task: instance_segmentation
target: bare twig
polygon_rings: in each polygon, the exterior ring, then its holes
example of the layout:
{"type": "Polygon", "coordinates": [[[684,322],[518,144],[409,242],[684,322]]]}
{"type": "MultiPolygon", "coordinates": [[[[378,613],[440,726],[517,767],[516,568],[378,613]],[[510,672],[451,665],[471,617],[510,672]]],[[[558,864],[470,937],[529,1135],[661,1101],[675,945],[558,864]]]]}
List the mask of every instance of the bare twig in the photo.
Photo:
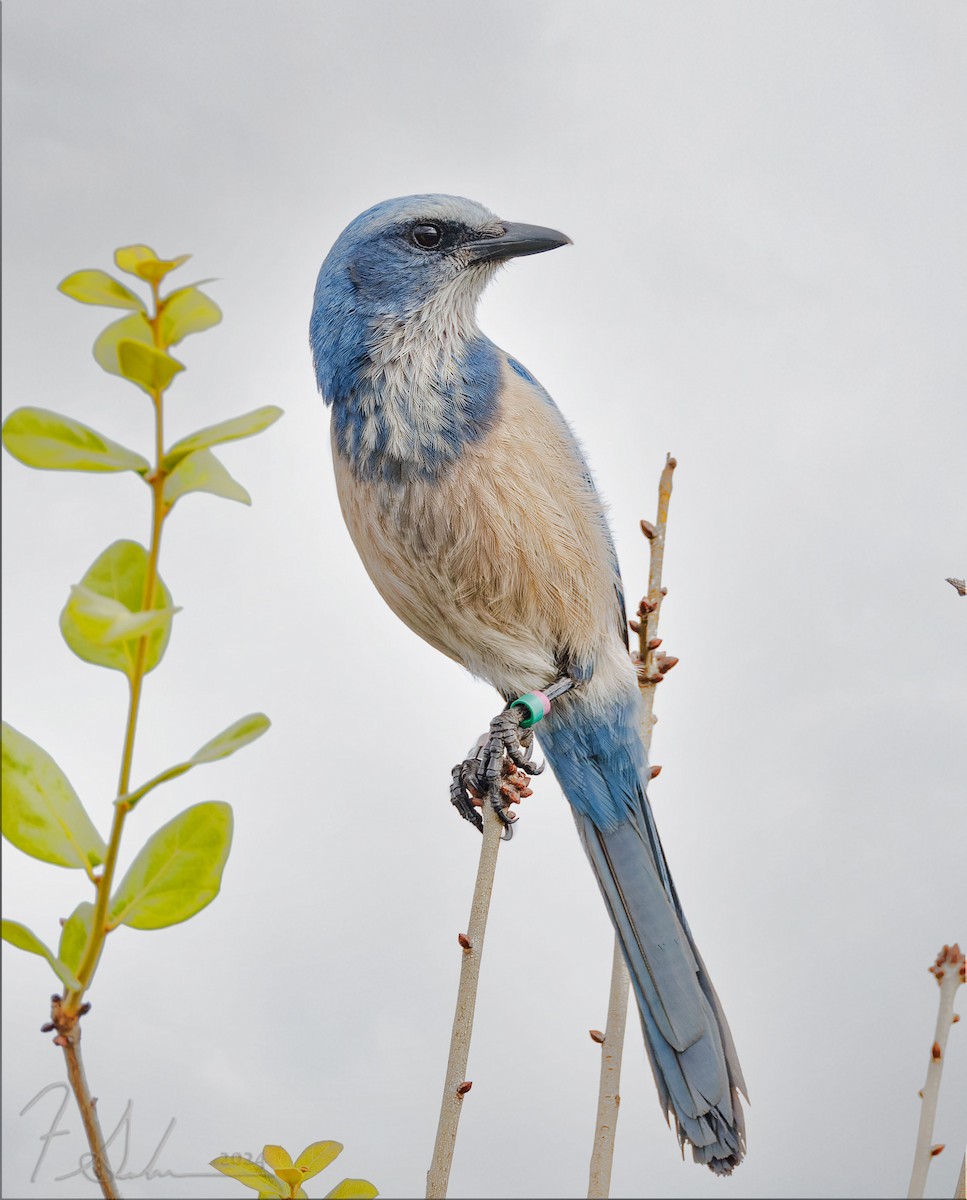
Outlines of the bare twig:
{"type": "Polygon", "coordinates": [[[81,1011],[75,1014],[66,1012],[62,1006],[62,998],[58,995],[52,996],[51,1027],[58,1030],[53,1042],[63,1048],[69,1082],[78,1105],[91,1153],[92,1164],[105,1200],[120,1200],[120,1195],[107,1154],[106,1147],[96,1110],[96,1099],[92,1097],[85,1073],[80,1049],[81,1031],[80,1018],[89,1006],[83,1006],[81,1011]]]}
{"type": "Polygon", "coordinates": [[[630,980],[619,941],[615,937],[607,1018],[606,1033],[599,1036],[602,1047],[596,1127],[589,1174],[588,1197],[605,1197],[609,1196],[616,1126],[620,1102],[620,1075],[627,1016],[630,980]]]}
{"type": "Polygon", "coordinates": [[[967,1200],[967,1152],[966,1150],[961,1163],[960,1172],[954,1195],[954,1200],[967,1200]]]}
{"type": "Polygon", "coordinates": [[[932,1158],[937,1156],[944,1147],[933,1145],[932,1139],[944,1059],[949,1031],[954,1021],[953,1007],[956,990],[965,980],[965,956],[956,943],[952,946],[945,945],[930,970],[937,980],[940,988],[940,1000],[934,1040],[928,1062],[926,1083],[921,1093],[922,1105],[914,1161],[908,1193],[908,1200],[920,1200],[923,1196],[929,1166],[932,1158]]]}
{"type": "Polygon", "coordinates": [[[967,582],[964,580],[951,577],[946,577],[945,581],[952,585],[959,595],[963,596],[967,595],[967,582]]]}
{"type": "MultiPolygon", "coordinates": [[[[617,1120],[620,1103],[620,1075],[627,1015],[630,980],[619,941],[615,938],[606,1030],[603,1040],[595,1134],[589,1171],[588,1200],[602,1200],[609,1195],[617,1120]]],[[[669,454],[659,482],[658,510],[655,524],[642,520],[641,528],[650,545],[650,560],[648,594],[642,601],[632,628],[638,632],[639,650],[635,657],[644,705],[642,735],[646,751],[650,751],[653,727],[656,720],[653,714],[655,688],[665,673],[679,660],[657,653],[661,640],[657,635],[660,607],[665,594],[662,584],[662,570],[669,503],[676,460],[669,454]]]]}
{"type": "Polygon", "coordinates": [[[431,1165],[427,1175],[427,1200],[441,1200],[446,1197],[462,1103],[471,1086],[466,1075],[480,967],[498,853],[503,826],[490,803],[485,801],[482,807],[483,835],[467,933],[457,936],[462,952],[462,964],[439,1122],[431,1165]]]}
{"type": "Polygon", "coordinates": [[[673,484],[672,474],[678,462],[669,453],[659,481],[658,513],[653,535],[649,537],[650,557],[648,605],[643,605],[638,629],[639,645],[638,657],[639,669],[639,681],[645,708],[643,734],[646,750],[650,749],[652,730],[654,722],[653,711],[656,680],[657,635],[660,607],[665,594],[662,585],[662,573],[669,503],[673,484]]]}

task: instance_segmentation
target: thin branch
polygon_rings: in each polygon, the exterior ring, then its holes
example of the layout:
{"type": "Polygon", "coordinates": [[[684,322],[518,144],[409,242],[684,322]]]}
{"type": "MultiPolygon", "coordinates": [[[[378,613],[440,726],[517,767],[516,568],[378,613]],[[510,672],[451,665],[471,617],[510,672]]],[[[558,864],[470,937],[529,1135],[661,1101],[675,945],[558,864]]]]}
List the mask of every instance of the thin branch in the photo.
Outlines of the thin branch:
{"type": "Polygon", "coordinates": [[[466,1076],[479,974],[497,860],[503,826],[491,804],[485,799],[482,807],[483,835],[467,933],[458,938],[462,951],[462,964],[439,1122],[431,1165],[427,1175],[427,1200],[442,1200],[446,1195],[463,1099],[471,1086],[466,1076]]]}
{"type": "Polygon", "coordinates": [[[956,990],[965,980],[965,956],[956,943],[952,946],[945,945],[930,970],[937,980],[940,988],[940,1000],[934,1040],[928,1065],[926,1082],[921,1093],[922,1105],[914,1160],[907,1200],[919,1200],[923,1197],[930,1161],[944,1149],[943,1145],[935,1146],[932,1142],[934,1125],[948,1035],[954,1020],[953,1007],[956,990]]]}
{"type": "Polygon", "coordinates": [[[107,1154],[106,1147],[96,1110],[96,1098],[92,1098],[84,1069],[80,1048],[81,1028],[78,1014],[66,1014],[61,1007],[61,998],[56,995],[52,997],[52,1023],[58,1032],[55,1043],[63,1048],[69,1082],[77,1102],[90,1149],[93,1167],[105,1200],[120,1200],[120,1195],[107,1154]]]}
{"type": "Polygon", "coordinates": [[[655,688],[661,677],[658,649],[656,645],[660,607],[665,594],[661,584],[669,504],[673,483],[673,473],[678,461],[669,454],[660,478],[657,517],[654,527],[642,522],[642,529],[649,541],[650,553],[648,604],[640,607],[639,616],[645,618],[638,623],[639,650],[639,683],[645,707],[645,718],[643,724],[643,737],[646,750],[650,750],[653,725],[655,721],[653,714],[655,688]]]}
{"type": "MultiPolygon", "coordinates": [[[[609,1196],[617,1121],[620,1103],[620,1076],[627,1016],[630,980],[617,936],[615,940],[606,1030],[603,1038],[595,1132],[589,1171],[588,1200],[602,1200],[609,1196]]],[[[665,673],[677,660],[658,653],[658,619],[665,592],[662,586],[663,559],[673,472],[678,462],[668,453],[660,479],[656,523],[642,521],[642,532],[649,541],[650,557],[648,593],[639,607],[637,621],[631,624],[638,631],[639,648],[636,660],[640,688],[644,703],[642,734],[646,752],[650,751],[653,727],[656,720],[653,714],[655,689],[665,673]]]]}
{"type": "Polygon", "coordinates": [[[609,1196],[616,1127],[620,1103],[620,1075],[627,1016],[630,980],[619,941],[615,937],[606,1029],[605,1035],[591,1034],[595,1041],[600,1037],[602,1047],[596,1127],[589,1174],[588,1197],[601,1198],[609,1196]]]}

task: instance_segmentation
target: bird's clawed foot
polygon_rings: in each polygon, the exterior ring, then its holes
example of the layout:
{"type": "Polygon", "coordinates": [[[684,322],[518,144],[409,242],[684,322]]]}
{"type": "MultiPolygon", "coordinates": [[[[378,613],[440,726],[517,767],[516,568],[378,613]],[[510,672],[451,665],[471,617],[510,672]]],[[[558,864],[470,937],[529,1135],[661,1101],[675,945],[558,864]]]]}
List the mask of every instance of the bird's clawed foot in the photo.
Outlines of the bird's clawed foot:
{"type": "Polygon", "coordinates": [[[521,731],[521,723],[528,714],[519,707],[509,707],[491,721],[489,732],[482,736],[471,755],[453,768],[450,793],[451,801],[461,816],[482,831],[483,823],[479,808],[488,801],[505,827],[504,839],[511,837],[510,827],[515,819],[508,811],[510,805],[531,794],[528,778],[543,771],[543,765],[529,760],[529,750],[533,743],[533,734],[528,730],[521,731]]]}
{"type": "Polygon", "coordinates": [[[504,839],[509,840],[512,834],[511,826],[516,819],[509,811],[511,805],[532,794],[529,784],[531,777],[542,772],[545,766],[531,760],[530,753],[533,742],[532,726],[542,719],[550,709],[551,701],[573,687],[572,679],[561,677],[541,693],[530,693],[515,701],[494,718],[487,733],[482,736],[468,758],[453,768],[450,792],[451,802],[461,816],[482,831],[483,823],[479,810],[485,802],[489,803],[504,826],[504,839]]]}

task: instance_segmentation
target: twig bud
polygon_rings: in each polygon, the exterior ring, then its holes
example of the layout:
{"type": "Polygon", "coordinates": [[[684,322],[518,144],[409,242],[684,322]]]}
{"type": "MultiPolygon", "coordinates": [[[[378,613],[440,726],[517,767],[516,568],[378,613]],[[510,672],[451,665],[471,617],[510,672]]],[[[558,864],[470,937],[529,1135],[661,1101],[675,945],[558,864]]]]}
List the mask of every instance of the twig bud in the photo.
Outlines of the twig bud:
{"type": "Polygon", "coordinates": [[[648,641],[646,649],[649,650],[656,650],[662,643],[663,639],[659,637],[655,637],[648,641]]]}
{"type": "Polygon", "coordinates": [[[935,1042],[934,1043],[931,1050],[932,1059],[936,1061],[942,1059],[942,1051],[939,1043],[935,1042]]]}
{"type": "Polygon", "coordinates": [[[658,608],[658,603],[650,600],[646,597],[643,597],[639,604],[638,615],[641,616],[646,616],[654,612],[658,608]]]}
{"type": "Polygon", "coordinates": [[[930,1153],[931,1157],[935,1157],[941,1153],[945,1148],[945,1144],[936,1144],[931,1147],[930,1153]]]}
{"type": "Polygon", "coordinates": [[[640,521],[641,531],[648,540],[653,540],[657,534],[657,529],[652,523],[644,519],[640,521]]]}
{"type": "Polygon", "coordinates": [[[631,618],[628,623],[631,630],[634,634],[639,634],[641,627],[639,622],[631,618]]]}
{"type": "Polygon", "coordinates": [[[47,1033],[52,1031],[55,1029],[55,1025],[51,1022],[47,1022],[39,1028],[42,1033],[47,1033]]]}
{"type": "Polygon", "coordinates": [[[457,939],[459,944],[465,952],[469,953],[472,948],[472,944],[469,938],[463,933],[459,933],[457,939]]]}
{"type": "Polygon", "coordinates": [[[457,1087],[456,1092],[457,1096],[461,1098],[467,1094],[472,1089],[472,1081],[465,1081],[457,1087]]]}
{"type": "Polygon", "coordinates": [[[657,764],[650,767],[649,774],[649,778],[652,779],[656,778],[662,771],[662,766],[657,764]]]}
{"type": "Polygon", "coordinates": [[[663,654],[658,656],[658,660],[657,665],[659,673],[664,674],[675,666],[680,661],[678,657],[666,655],[663,654]]]}
{"type": "Polygon", "coordinates": [[[952,1017],[952,1024],[957,1024],[960,1020],[960,1015],[955,1013],[952,1017]]]}
{"type": "Polygon", "coordinates": [[[605,1042],[605,1035],[602,1031],[595,1029],[591,1029],[588,1031],[593,1043],[602,1044],[605,1042]]]}

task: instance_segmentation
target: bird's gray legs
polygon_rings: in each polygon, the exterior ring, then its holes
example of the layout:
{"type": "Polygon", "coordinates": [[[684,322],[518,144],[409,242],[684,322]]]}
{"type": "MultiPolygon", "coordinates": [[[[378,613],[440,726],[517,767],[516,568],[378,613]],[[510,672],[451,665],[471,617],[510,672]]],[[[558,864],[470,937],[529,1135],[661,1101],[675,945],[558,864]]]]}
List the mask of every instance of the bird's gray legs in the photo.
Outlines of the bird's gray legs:
{"type": "MultiPolygon", "coordinates": [[[[542,718],[534,718],[529,708],[520,701],[513,701],[492,720],[488,731],[479,739],[475,748],[467,758],[453,768],[450,792],[451,802],[461,816],[482,831],[483,825],[478,808],[485,801],[490,804],[505,827],[504,839],[509,840],[515,818],[509,815],[508,806],[531,794],[527,786],[528,778],[543,771],[544,765],[532,761],[529,756],[534,736],[530,727],[542,718]]],[[[573,687],[575,680],[562,675],[540,693],[529,693],[522,701],[536,695],[551,702],[573,687]]]]}

